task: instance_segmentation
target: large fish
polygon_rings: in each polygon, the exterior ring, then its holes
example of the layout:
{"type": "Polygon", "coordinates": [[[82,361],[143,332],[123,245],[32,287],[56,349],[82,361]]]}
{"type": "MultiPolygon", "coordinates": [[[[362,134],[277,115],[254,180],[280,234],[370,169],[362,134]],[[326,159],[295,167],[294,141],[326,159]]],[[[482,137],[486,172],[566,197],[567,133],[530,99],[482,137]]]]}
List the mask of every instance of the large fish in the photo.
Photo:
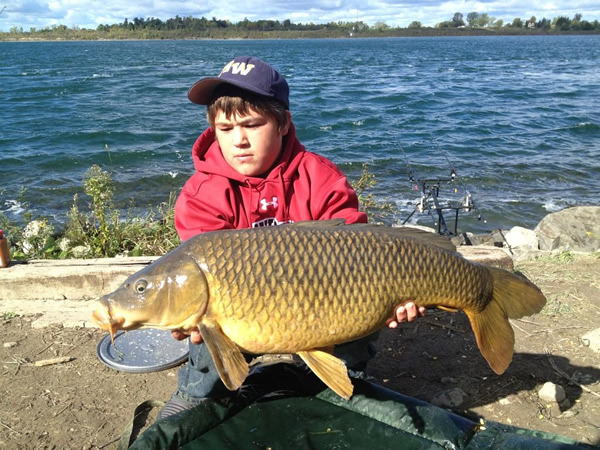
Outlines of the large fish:
{"type": "Polygon", "coordinates": [[[341,220],[306,222],[275,227],[211,232],[197,235],[126,280],[116,291],[101,298],[93,316],[98,325],[113,335],[119,329],[127,330],[143,327],[190,330],[198,328],[214,360],[221,379],[230,391],[239,388],[248,374],[248,366],[242,354],[295,353],[333,390],[345,399],[351,398],[353,388],[344,363],[330,353],[334,345],[361,338],[383,327],[398,305],[410,300],[421,306],[466,311],[482,354],[496,373],[503,373],[513,358],[514,334],[508,320],[539,312],[545,304],[544,295],[532,283],[510,272],[473,263],[460,256],[447,238],[417,230],[359,224],[345,226],[341,220]]]}

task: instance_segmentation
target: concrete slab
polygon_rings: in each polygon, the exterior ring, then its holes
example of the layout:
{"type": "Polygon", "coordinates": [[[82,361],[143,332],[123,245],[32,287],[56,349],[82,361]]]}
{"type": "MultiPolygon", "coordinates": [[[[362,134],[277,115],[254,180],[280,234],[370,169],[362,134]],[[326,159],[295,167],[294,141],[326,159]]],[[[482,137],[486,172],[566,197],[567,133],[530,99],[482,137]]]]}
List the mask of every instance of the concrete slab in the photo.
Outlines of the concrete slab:
{"type": "Polygon", "coordinates": [[[106,258],[85,260],[81,259],[57,260],[32,260],[25,263],[12,263],[6,268],[0,269],[0,301],[14,299],[26,300],[45,299],[66,300],[93,299],[115,290],[126,278],[154,261],[158,257],[130,257],[126,258],[106,258]]]}
{"type": "MultiPolygon", "coordinates": [[[[61,324],[66,327],[96,327],[91,320],[94,300],[103,295],[114,291],[126,278],[155,261],[159,257],[132,257],[128,258],[111,258],[88,260],[35,260],[22,264],[12,264],[8,268],[0,269],[0,314],[9,312],[25,315],[39,315],[31,325],[40,329],[53,324],[61,324]]],[[[488,246],[464,246],[457,249],[465,258],[480,263],[512,270],[513,262],[508,253],[501,248],[488,246]]]]}

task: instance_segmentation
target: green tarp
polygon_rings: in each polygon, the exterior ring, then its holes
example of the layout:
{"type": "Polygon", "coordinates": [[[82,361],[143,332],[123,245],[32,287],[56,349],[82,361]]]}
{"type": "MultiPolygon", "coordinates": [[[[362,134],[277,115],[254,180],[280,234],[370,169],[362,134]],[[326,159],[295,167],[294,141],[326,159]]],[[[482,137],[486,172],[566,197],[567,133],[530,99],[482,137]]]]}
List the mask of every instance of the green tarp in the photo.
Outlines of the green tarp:
{"type": "Polygon", "coordinates": [[[328,389],[317,392],[323,387],[317,379],[303,380],[291,389],[277,390],[285,381],[285,375],[279,379],[280,383],[268,383],[276,388],[269,390],[259,376],[249,377],[249,388],[242,388],[243,395],[234,399],[226,405],[213,401],[207,401],[193,409],[154,423],[132,444],[131,449],[169,449],[173,448],[194,449],[370,449],[374,450],[395,449],[589,449],[593,448],[562,436],[489,422],[481,423],[413,398],[405,396],[363,380],[353,380],[355,390],[351,401],[345,401],[328,389]]]}

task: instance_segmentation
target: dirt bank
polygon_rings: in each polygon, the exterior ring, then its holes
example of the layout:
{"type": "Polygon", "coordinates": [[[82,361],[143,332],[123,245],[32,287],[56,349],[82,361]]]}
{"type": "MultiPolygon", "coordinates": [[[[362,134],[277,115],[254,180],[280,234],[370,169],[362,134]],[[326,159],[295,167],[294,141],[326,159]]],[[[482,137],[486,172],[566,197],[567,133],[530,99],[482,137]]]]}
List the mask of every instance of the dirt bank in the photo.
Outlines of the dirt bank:
{"type": "MultiPolygon", "coordinates": [[[[378,356],[369,364],[369,372],[382,384],[405,394],[429,401],[442,392],[457,387],[466,394],[465,402],[455,410],[459,413],[568,436],[587,443],[600,444],[600,354],[593,352],[580,337],[600,325],[600,258],[595,255],[545,258],[517,264],[517,269],[538,285],[548,297],[548,304],[540,314],[513,322],[517,341],[514,362],[502,376],[495,375],[480,356],[465,316],[435,310],[415,324],[405,324],[400,329],[384,331],[380,339],[378,356]],[[546,380],[561,384],[566,390],[568,404],[558,408],[549,407],[538,399],[537,391],[546,380]]],[[[32,316],[12,317],[9,311],[0,311],[0,343],[17,343],[0,347],[0,448],[78,448],[93,449],[114,448],[137,404],[149,399],[167,400],[175,387],[177,369],[148,374],[133,374],[117,372],[105,366],[96,359],[96,346],[102,335],[98,330],[51,327],[39,330],[30,328],[32,316]],[[58,357],[71,357],[72,361],[40,367],[33,362],[58,357]]]]}

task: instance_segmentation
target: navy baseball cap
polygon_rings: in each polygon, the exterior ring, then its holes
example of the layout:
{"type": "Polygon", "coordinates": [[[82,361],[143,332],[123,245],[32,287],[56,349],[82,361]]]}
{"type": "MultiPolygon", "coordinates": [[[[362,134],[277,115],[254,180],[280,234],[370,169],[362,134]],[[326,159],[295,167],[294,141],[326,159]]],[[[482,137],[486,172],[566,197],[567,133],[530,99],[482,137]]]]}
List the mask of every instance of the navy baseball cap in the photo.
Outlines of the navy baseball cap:
{"type": "Polygon", "coordinates": [[[289,109],[289,87],[284,77],[267,63],[255,57],[242,56],[235,58],[226,65],[218,76],[201,79],[194,84],[188,91],[188,97],[192,102],[206,106],[212,99],[214,89],[223,84],[230,84],[259,95],[276,99],[289,109]]]}

